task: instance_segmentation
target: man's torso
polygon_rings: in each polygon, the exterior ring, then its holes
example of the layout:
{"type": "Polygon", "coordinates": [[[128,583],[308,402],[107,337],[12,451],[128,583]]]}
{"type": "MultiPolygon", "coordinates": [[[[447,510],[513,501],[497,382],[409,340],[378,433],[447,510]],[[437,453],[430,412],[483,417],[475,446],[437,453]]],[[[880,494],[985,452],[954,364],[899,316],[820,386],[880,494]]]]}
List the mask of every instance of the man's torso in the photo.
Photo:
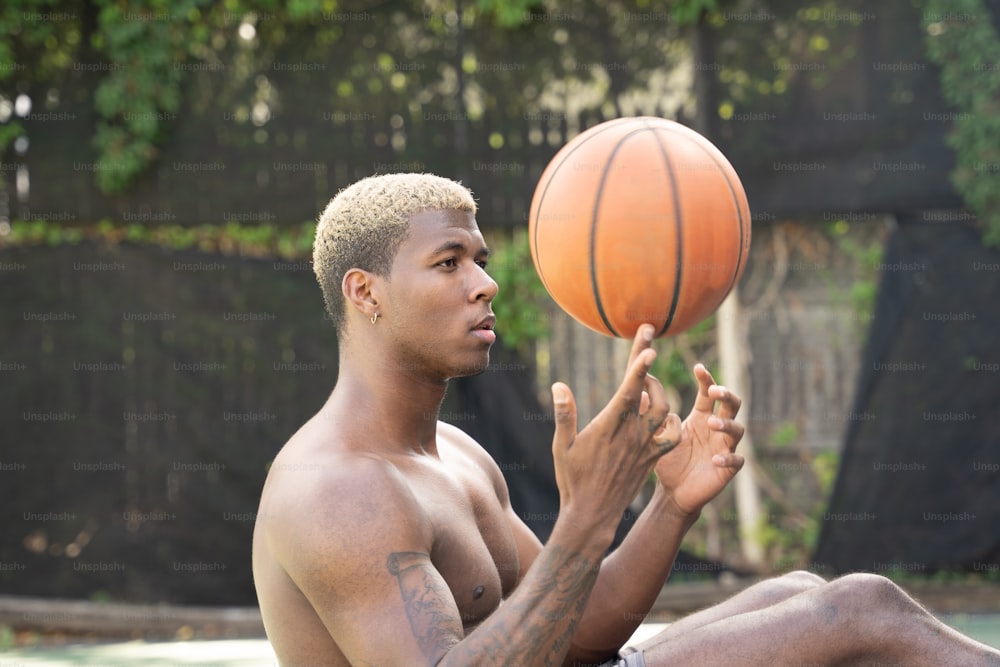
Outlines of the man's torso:
{"type": "MultiPolygon", "coordinates": [[[[495,610],[517,583],[519,571],[516,545],[499,499],[497,484],[504,484],[485,451],[450,427],[442,426],[438,430],[438,457],[386,455],[380,457],[398,470],[420,505],[417,514],[429,523],[432,539],[429,556],[450,588],[467,632],[495,610]]],[[[253,546],[254,578],[268,636],[283,664],[348,665],[306,596],[290,578],[269,547],[267,536],[272,526],[291,521],[310,521],[295,510],[303,493],[308,493],[310,482],[322,484],[322,475],[329,465],[348,469],[361,457],[380,456],[373,453],[347,449],[330,440],[314,419],[289,442],[272,463],[259,508],[253,546]],[[321,476],[311,480],[304,476],[310,474],[321,476]]],[[[379,494],[379,488],[370,488],[370,493],[379,494]]],[[[352,511],[349,506],[335,511],[352,511]]],[[[399,508],[409,513],[415,508],[399,508]]]]}

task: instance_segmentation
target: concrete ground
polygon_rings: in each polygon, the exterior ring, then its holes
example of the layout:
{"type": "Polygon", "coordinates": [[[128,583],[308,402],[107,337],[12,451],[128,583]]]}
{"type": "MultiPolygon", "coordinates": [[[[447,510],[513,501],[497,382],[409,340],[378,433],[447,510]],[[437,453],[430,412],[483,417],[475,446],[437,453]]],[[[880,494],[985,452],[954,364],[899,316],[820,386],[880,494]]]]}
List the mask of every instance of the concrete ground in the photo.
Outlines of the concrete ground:
{"type": "MultiPolygon", "coordinates": [[[[113,643],[70,644],[29,647],[0,652],[0,667],[34,667],[43,665],[51,667],[87,666],[93,667],[274,667],[277,663],[268,642],[262,639],[155,642],[136,641],[113,643]]],[[[1000,649],[1000,614],[952,614],[942,616],[942,620],[968,635],[1000,649]]],[[[666,624],[648,623],[638,628],[630,643],[638,642],[657,633],[666,624]]]]}

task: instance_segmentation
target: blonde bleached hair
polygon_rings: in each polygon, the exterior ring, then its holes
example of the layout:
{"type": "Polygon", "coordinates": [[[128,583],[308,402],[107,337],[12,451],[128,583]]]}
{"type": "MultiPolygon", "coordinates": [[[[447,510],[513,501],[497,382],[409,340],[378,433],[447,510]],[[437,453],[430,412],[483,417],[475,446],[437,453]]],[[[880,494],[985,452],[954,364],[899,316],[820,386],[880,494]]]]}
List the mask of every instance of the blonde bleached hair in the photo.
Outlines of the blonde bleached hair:
{"type": "Polygon", "coordinates": [[[410,216],[421,211],[437,209],[476,212],[476,204],[471,192],[458,182],[431,174],[409,173],[395,173],[364,178],[342,190],[330,201],[321,215],[317,226],[313,251],[313,268],[322,291],[327,311],[337,331],[341,332],[345,319],[342,280],[348,270],[358,268],[383,276],[389,275],[397,249],[408,233],[410,216]]]}

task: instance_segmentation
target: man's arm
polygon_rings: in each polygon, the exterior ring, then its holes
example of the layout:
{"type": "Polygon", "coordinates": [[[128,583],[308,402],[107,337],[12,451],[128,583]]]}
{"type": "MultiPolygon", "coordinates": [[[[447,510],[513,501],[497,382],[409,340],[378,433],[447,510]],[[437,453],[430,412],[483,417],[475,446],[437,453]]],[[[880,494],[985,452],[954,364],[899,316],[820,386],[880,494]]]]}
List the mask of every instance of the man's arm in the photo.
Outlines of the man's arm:
{"type": "Polygon", "coordinates": [[[699,364],[693,371],[700,387],[692,412],[677,431],[669,422],[678,419],[671,414],[667,426],[656,438],[673,439],[676,445],[657,462],[656,470],[658,479],[653,496],[626,537],[615,551],[604,560],[570,655],[570,659],[593,660],[618,650],[632,634],[652,607],[670,573],[684,536],[700,515],[700,509],[719,493],[739,470],[744,460],[733,452],[743,434],[743,426],[734,421],[740,406],[740,399],[725,388],[717,385],[709,372],[699,364]]]}
{"type": "MultiPolygon", "coordinates": [[[[707,370],[700,366],[695,368],[695,376],[699,383],[699,393],[691,414],[679,429],[672,414],[657,437],[667,447],[679,439],[676,453],[665,454],[656,465],[659,478],[653,496],[620,546],[604,560],[568,655],[567,662],[603,660],[614,654],[634,632],[651,608],[669,575],[685,534],[699,517],[701,507],[719,492],[739,469],[742,459],[731,453],[743,435],[743,427],[733,420],[740,407],[740,399],[724,388],[716,385],[707,370]],[[682,507],[675,502],[674,491],[679,488],[682,507]]],[[[521,563],[529,563],[542,546],[513,510],[508,510],[508,521],[517,540],[521,563]]]]}
{"type": "MultiPolygon", "coordinates": [[[[650,609],[668,577],[684,536],[698,516],[681,516],[670,504],[661,489],[657,488],[653,496],[619,547],[599,564],[599,570],[582,617],[576,628],[565,662],[569,665],[579,661],[595,662],[605,660],[614,655],[634,632],[650,609]]],[[[510,506],[506,505],[508,520],[517,543],[521,578],[526,577],[534,560],[542,551],[543,545],[510,506]]]]}
{"type": "Polygon", "coordinates": [[[668,578],[685,534],[698,517],[678,514],[658,486],[649,502],[620,545],[604,561],[568,657],[569,662],[603,660],[616,653],[644,620],[668,578]]]}

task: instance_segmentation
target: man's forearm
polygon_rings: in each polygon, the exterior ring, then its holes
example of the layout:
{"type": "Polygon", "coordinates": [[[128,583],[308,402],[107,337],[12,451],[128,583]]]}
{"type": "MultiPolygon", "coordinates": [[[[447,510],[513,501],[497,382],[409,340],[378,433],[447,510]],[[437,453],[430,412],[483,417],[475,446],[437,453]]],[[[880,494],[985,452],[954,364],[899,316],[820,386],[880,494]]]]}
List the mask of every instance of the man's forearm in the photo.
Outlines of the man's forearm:
{"type": "Polygon", "coordinates": [[[597,577],[602,555],[610,543],[610,532],[607,539],[595,539],[591,536],[582,535],[571,526],[560,525],[558,521],[546,546],[538,556],[512,596],[505,601],[500,608],[448,652],[438,665],[560,665],[566,656],[597,577]]]}
{"type": "Polygon", "coordinates": [[[669,575],[684,536],[697,519],[697,515],[685,515],[675,508],[658,484],[653,496],[619,547],[603,561],[582,619],[579,624],[571,656],[581,659],[595,659],[619,648],[632,634],[650,610],[669,575]]]}

